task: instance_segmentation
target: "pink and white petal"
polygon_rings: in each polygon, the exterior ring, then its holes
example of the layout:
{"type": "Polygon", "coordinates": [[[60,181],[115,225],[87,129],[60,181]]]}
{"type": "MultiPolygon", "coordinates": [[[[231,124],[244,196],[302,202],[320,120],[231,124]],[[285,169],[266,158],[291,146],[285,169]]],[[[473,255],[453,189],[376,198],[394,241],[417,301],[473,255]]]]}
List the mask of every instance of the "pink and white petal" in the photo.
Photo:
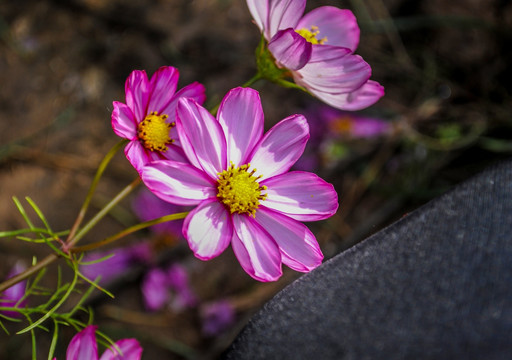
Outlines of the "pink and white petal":
{"type": "Polygon", "coordinates": [[[291,70],[297,70],[305,66],[311,56],[312,48],[312,44],[292,29],[278,31],[272,38],[268,46],[269,49],[278,63],[284,67],[291,70]]]}
{"type": "Polygon", "coordinates": [[[134,115],[137,122],[141,122],[147,114],[147,106],[149,98],[149,83],[146,72],[142,70],[136,70],[131,73],[126,81],[125,86],[126,104],[132,111],[134,115]]]}
{"type": "Polygon", "coordinates": [[[308,272],[320,265],[323,259],[323,255],[317,241],[311,231],[303,224],[287,216],[261,206],[256,213],[256,220],[270,235],[278,245],[281,253],[283,263],[294,270],[302,272],[308,272]]]}
{"type": "Polygon", "coordinates": [[[257,170],[255,175],[261,175],[261,181],[276,175],[287,172],[299,158],[302,154],[309,137],[309,127],[306,118],[302,115],[292,115],[273,126],[264,136],[256,146],[249,159],[252,168],[257,170]]]}
{"type": "Polygon", "coordinates": [[[268,31],[268,20],[269,0],[247,0],[247,5],[252,16],[256,24],[262,33],[264,33],[267,40],[270,40],[270,36],[267,35],[268,31]]]}
{"type": "Polygon", "coordinates": [[[306,0],[271,0],[268,14],[269,18],[268,22],[269,24],[269,35],[268,39],[272,38],[279,30],[283,30],[289,28],[295,28],[303,14],[306,6],[306,0]]]}
{"type": "Polygon", "coordinates": [[[188,160],[182,148],[176,144],[175,143],[167,145],[168,149],[167,151],[163,152],[155,152],[157,156],[154,160],[161,159],[171,160],[174,161],[179,162],[188,163],[188,160]]]}
{"type": "Polygon", "coordinates": [[[126,156],[128,160],[132,165],[139,173],[145,165],[149,163],[151,159],[149,156],[148,152],[141,143],[137,140],[131,140],[126,146],[124,150],[126,156]]]}
{"type": "Polygon", "coordinates": [[[116,135],[126,139],[133,140],[137,138],[137,128],[138,124],[130,108],[125,104],[114,100],[113,105],[114,108],[112,113],[111,118],[112,127],[116,135]]]}
{"type": "Polygon", "coordinates": [[[231,241],[233,233],[233,227],[230,215],[224,206],[215,199],[210,199],[202,202],[185,218],[183,226],[183,234],[195,256],[202,260],[209,260],[219,255],[227,248],[231,241]]]}
{"type": "Polygon", "coordinates": [[[234,231],[232,243],[233,250],[242,267],[252,277],[257,280],[267,282],[276,280],[282,275],[281,260],[279,249],[273,239],[269,235],[251,216],[234,214],[233,219],[234,231]]]}
{"type": "Polygon", "coordinates": [[[120,350],[120,354],[116,348],[117,347],[112,347],[105,350],[105,351],[99,360],[140,360],[142,353],[143,349],[139,343],[136,339],[122,339],[114,343],[120,350]]]}
{"type": "Polygon", "coordinates": [[[205,87],[200,83],[194,82],[184,87],[174,94],[173,98],[163,111],[161,112],[168,115],[173,122],[176,117],[176,108],[178,100],[182,97],[186,98],[190,98],[196,101],[197,103],[202,105],[206,99],[205,87]]]}
{"type": "Polygon", "coordinates": [[[87,326],[73,337],[68,346],[66,354],[66,360],[97,360],[98,358],[96,338],[95,334],[97,326],[88,325],[90,326],[87,326]]]}
{"type": "Polygon", "coordinates": [[[218,121],[204,108],[195,101],[187,98],[181,98],[178,103],[177,110],[177,118],[176,127],[182,147],[190,162],[197,167],[202,169],[213,179],[218,178],[217,174],[227,168],[227,152],[226,139],[222,128],[218,121]]]}
{"type": "Polygon", "coordinates": [[[376,103],[384,94],[384,87],[377,82],[370,80],[358,89],[352,92],[348,93],[333,94],[325,92],[322,92],[310,89],[311,93],[318,98],[329,105],[339,109],[352,111],[364,109],[376,103]]]}
{"type": "Polygon", "coordinates": [[[160,160],[143,167],[140,173],[142,179],[145,185],[157,196],[163,200],[172,203],[180,205],[197,205],[203,200],[214,197],[216,197],[216,190],[214,182],[200,170],[195,167],[188,164],[166,160],[160,160]]]}
{"type": "Polygon", "coordinates": [[[286,215],[298,221],[316,221],[325,219],[335,214],[338,208],[338,196],[333,186],[322,179],[315,174],[309,172],[293,171],[276,176],[259,183],[267,187],[266,193],[268,197],[261,203],[266,207],[286,215]]]}
{"type": "Polygon", "coordinates": [[[169,66],[162,66],[153,75],[149,83],[149,99],[146,111],[148,113],[155,111],[159,114],[162,114],[164,109],[166,108],[171,101],[176,91],[180,74],[176,68],[169,66]]]}
{"type": "Polygon", "coordinates": [[[315,57],[315,61],[311,61],[294,74],[295,81],[308,89],[333,93],[350,92],[362,86],[371,77],[371,68],[359,55],[346,54],[347,49],[343,48],[332,47],[326,45],[318,47],[314,45],[312,58],[315,57]],[[319,53],[325,56],[321,61],[319,57],[319,53]]]}
{"type": "Polygon", "coordinates": [[[222,101],[218,111],[218,120],[223,129],[226,138],[227,146],[227,158],[237,166],[242,165],[247,162],[247,158],[257,142],[260,140],[263,133],[264,121],[264,117],[259,94],[255,89],[238,87],[229,91],[222,101]]]}
{"type": "Polygon", "coordinates": [[[356,18],[352,11],[331,6],[323,6],[314,9],[308,13],[301,19],[297,25],[297,29],[305,28],[309,30],[313,27],[318,27],[319,34],[317,35],[317,39],[326,38],[325,44],[347,48],[354,52],[359,44],[360,32],[356,18]]]}

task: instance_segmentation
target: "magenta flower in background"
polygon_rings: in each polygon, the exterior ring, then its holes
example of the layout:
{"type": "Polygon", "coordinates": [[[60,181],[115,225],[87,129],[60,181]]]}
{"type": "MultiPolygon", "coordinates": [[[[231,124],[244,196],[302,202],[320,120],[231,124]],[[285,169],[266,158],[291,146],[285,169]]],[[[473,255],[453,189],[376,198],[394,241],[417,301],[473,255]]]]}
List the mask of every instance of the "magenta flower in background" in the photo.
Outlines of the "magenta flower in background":
{"type": "Polygon", "coordinates": [[[351,112],[342,111],[326,106],[316,107],[311,113],[311,117],[316,122],[322,123],[326,129],[324,137],[337,138],[369,139],[390,134],[393,129],[392,125],[389,121],[379,118],[351,112]]]}
{"type": "Polygon", "coordinates": [[[247,0],[247,5],[257,25],[268,42],[268,48],[274,57],[278,66],[289,69],[295,82],[305,88],[312,94],[324,102],[336,108],[347,110],[360,110],[373,104],[384,95],[384,88],[375,81],[369,80],[372,68],[359,56],[353,54],[358,45],[360,32],[356,19],[351,11],[329,6],[319,7],[303,16],[307,0],[247,0]]]}
{"type": "Polygon", "coordinates": [[[336,212],[338,205],[337,196],[334,187],[310,172],[287,172],[301,155],[309,136],[309,129],[306,119],[301,115],[292,115],[277,124],[263,135],[264,118],[259,95],[255,90],[248,88],[237,88],[230,91],[221,102],[216,118],[196,102],[190,99],[180,99],[177,108],[177,130],[183,149],[190,164],[180,163],[176,161],[157,161],[143,168],[141,176],[148,188],[163,200],[184,205],[197,205],[186,218],[183,227],[183,233],[196,257],[203,260],[211,259],[222,253],[230,244],[241,265],[250,276],[261,281],[275,281],[282,275],[282,263],[297,271],[307,272],[318,266],[324,258],[313,233],[299,221],[314,221],[328,218],[336,212]]]}
{"type": "Polygon", "coordinates": [[[83,263],[92,262],[112,254],[112,256],[101,261],[90,264],[80,265],[80,272],[89,279],[94,280],[101,275],[100,284],[107,284],[120,276],[136,264],[145,264],[150,262],[153,256],[150,244],[146,242],[141,242],[141,243],[117,249],[86,254],[82,260],[83,263]]]}
{"type": "MultiPolygon", "coordinates": [[[[27,281],[23,280],[7,289],[2,293],[0,295],[0,307],[17,308],[22,308],[26,305],[26,300],[22,300],[25,295],[27,281]]],[[[8,274],[6,280],[24,271],[27,267],[21,262],[16,262],[15,264],[8,274]]],[[[0,313],[7,316],[14,317],[19,317],[20,313],[13,311],[1,311],[0,313]]]]}
{"type": "Polygon", "coordinates": [[[190,308],[196,306],[198,302],[197,298],[189,283],[188,275],[184,267],[177,264],[173,264],[166,270],[155,268],[147,272],[143,280],[141,288],[145,305],[148,310],[153,311],[157,311],[162,309],[167,306],[176,311],[180,311],[186,308],[190,308]]]}
{"type": "Polygon", "coordinates": [[[231,304],[225,300],[220,300],[218,301],[202,304],[200,310],[200,315],[202,323],[202,333],[207,336],[215,336],[221,334],[235,324],[235,310],[231,304]]]}
{"type": "MultiPolygon", "coordinates": [[[[66,354],[66,360],[98,360],[98,355],[96,338],[95,333],[98,326],[89,325],[73,337],[68,346],[66,354]]],[[[143,350],[136,339],[121,339],[115,343],[121,351],[121,354],[113,347],[106,349],[99,360],[140,360],[143,350]]]]}
{"type": "MultiPolygon", "coordinates": [[[[160,199],[147,189],[143,187],[132,203],[132,208],[137,217],[143,222],[159,218],[166,215],[187,211],[185,207],[169,203],[160,199]]],[[[183,220],[175,220],[158,224],[149,228],[157,234],[162,234],[169,235],[177,239],[182,238],[181,229],[183,224],[183,220]]]]}
{"type": "Polygon", "coordinates": [[[112,128],[117,135],[130,141],[125,148],[126,157],[138,172],[147,163],[153,160],[161,159],[184,160],[184,156],[173,134],[173,129],[175,125],[175,110],[178,99],[182,97],[189,97],[200,103],[205,101],[205,90],[203,85],[196,82],[188,85],[176,92],[179,75],[177,68],[165,66],[157,70],[149,81],[145,71],[134,70],[128,78],[125,85],[126,104],[117,101],[113,102],[114,109],[112,113],[112,128]]]}

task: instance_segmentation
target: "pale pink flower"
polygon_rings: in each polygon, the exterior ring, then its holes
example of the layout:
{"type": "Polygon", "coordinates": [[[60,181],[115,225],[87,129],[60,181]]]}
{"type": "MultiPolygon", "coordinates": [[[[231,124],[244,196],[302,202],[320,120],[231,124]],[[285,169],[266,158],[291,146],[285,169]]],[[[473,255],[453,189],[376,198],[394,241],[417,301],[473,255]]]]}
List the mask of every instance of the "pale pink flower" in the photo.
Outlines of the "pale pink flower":
{"type": "MultiPolygon", "coordinates": [[[[98,356],[96,337],[95,334],[97,326],[91,325],[87,326],[73,337],[68,346],[66,354],[66,360],[98,360],[98,356]]],[[[139,360],[143,350],[136,339],[121,339],[115,343],[121,351],[121,355],[115,347],[110,348],[105,350],[99,360],[139,360]]]]}
{"type": "Polygon", "coordinates": [[[358,45],[360,32],[356,19],[351,11],[329,6],[319,7],[303,16],[307,0],[247,0],[247,5],[257,25],[268,42],[268,48],[274,57],[278,66],[286,68],[290,71],[296,83],[324,102],[339,109],[350,110],[358,110],[374,104],[384,93],[383,87],[375,81],[369,80],[372,68],[359,56],[353,54],[358,45]]]}
{"type": "Polygon", "coordinates": [[[189,164],[175,161],[157,161],[143,168],[141,177],[150,190],[164,200],[184,205],[197,205],[184,220],[183,233],[196,257],[205,260],[211,259],[222,253],[230,244],[241,265],[250,276],[261,281],[274,281],[282,275],[282,263],[297,271],[307,272],[318,266],[324,258],[313,233],[299,221],[314,221],[328,218],[336,212],[338,205],[337,196],[334,187],[310,172],[287,172],[301,155],[309,136],[309,129],[306,119],[301,115],[292,115],[277,124],[263,135],[264,117],[258,92],[249,88],[237,88],[230,91],[221,102],[216,118],[196,102],[190,99],[180,99],[177,108],[177,131],[189,164]]]}
{"type": "Polygon", "coordinates": [[[184,155],[177,142],[174,134],[175,118],[175,110],[178,99],[182,97],[189,97],[200,103],[205,101],[205,90],[203,85],[196,82],[188,85],[176,92],[179,75],[177,68],[165,66],[157,70],[149,81],[145,71],[136,70],[131,73],[125,84],[126,104],[117,101],[113,101],[112,124],[113,130],[117,135],[130,141],[125,148],[125,153],[127,158],[137,171],[150,161],[161,159],[184,160],[184,155]]]}

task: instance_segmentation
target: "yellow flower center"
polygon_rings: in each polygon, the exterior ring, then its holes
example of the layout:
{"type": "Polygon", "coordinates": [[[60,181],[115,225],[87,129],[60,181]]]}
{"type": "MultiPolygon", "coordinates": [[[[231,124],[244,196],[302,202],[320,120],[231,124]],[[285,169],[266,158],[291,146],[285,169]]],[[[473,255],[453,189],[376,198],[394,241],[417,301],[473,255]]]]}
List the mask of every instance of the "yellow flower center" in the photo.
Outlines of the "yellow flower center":
{"type": "Polygon", "coordinates": [[[151,112],[143,121],[139,123],[137,132],[139,139],[145,148],[152,151],[159,151],[164,152],[168,149],[167,145],[173,142],[169,134],[170,129],[175,126],[175,122],[169,123],[166,122],[168,115],[163,114],[159,116],[157,112],[151,112]]]}
{"type": "Polygon", "coordinates": [[[327,42],[327,37],[324,37],[320,39],[317,38],[320,32],[318,27],[316,26],[311,26],[311,28],[309,29],[304,28],[296,30],[295,31],[309,42],[313,44],[323,44],[327,42]]]}
{"type": "Polygon", "coordinates": [[[260,186],[257,180],[262,176],[254,176],[256,170],[248,171],[250,164],[246,164],[236,168],[232,163],[229,168],[218,174],[217,187],[218,192],[217,196],[222,203],[228,208],[231,214],[235,213],[242,214],[250,214],[254,217],[257,209],[259,206],[260,200],[264,200],[268,195],[260,193],[268,188],[265,186],[260,186]]]}

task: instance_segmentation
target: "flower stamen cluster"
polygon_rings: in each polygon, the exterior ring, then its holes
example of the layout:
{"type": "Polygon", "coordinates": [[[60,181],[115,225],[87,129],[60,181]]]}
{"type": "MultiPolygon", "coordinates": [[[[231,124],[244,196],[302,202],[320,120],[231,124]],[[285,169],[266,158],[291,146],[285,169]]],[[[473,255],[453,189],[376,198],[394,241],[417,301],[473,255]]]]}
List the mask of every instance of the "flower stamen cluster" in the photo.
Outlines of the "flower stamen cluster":
{"type": "Polygon", "coordinates": [[[310,30],[303,28],[295,30],[295,31],[309,42],[316,45],[318,44],[322,45],[326,43],[327,41],[327,37],[324,37],[320,39],[317,38],[320,32],[318,26],[311,26],[310,30]]]}
{"type": "Polygon", "coordinates": [[[246,164],[236,168],[232,162],[230,167],[222,172],[218,173],[219,177],[217,181],[217,196],[221,202],[227,207],[231,214],[235,213],[242,214],[250,214],[254,217],[260,201],[266,199],[267,195],[262,193],[268,187],[259,185],[258,180],[261,176],[255,176],[256,169],[248,171],[250,164],[246,164]]]}
{"type": "Polygon", "coordinates": [[[169,116],[165,114],[160,115],[155,111],[153,111],[140,122],[137,129],[137,136],[145,148],[152,151],[159,151],[164,152],[168,150],[167,145],[172,143],[174,140],[170,138],[169,130],[175,126],[175,122],[167,123],[166,120],[169,116]]]}

